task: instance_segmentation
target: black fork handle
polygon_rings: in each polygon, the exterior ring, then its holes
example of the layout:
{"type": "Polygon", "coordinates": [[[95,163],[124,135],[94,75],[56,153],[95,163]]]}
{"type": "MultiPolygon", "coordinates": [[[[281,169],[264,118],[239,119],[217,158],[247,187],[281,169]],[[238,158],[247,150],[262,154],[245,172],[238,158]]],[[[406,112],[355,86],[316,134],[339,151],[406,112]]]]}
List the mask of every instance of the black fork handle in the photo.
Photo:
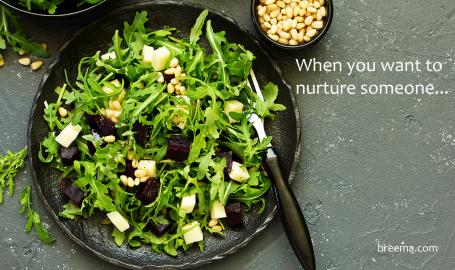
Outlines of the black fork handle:
{"type": "Polygon", "coordinates": [[[267,157],[265,161],[268,173],[272,180],[272,188],[275,198],[277,204],[278,212],[289,241],[300,263],[305,270],[314,270],[316,269],[314,253],[310,235],[302,211],[288,182],[284,178],[281,171],[278,159],[272,148],[267,149],[267,157]]]}

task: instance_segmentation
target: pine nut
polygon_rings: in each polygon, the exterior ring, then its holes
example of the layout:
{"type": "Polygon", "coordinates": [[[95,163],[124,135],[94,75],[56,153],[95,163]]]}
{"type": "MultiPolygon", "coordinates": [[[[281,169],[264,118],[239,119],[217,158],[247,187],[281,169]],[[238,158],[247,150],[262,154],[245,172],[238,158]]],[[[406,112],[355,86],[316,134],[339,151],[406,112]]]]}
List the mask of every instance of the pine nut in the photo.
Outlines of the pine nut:
{"type": "Polygon", "coordinates": [[[137,186],[141,183],[139,178],[135,178],[134,183],[135,186],[137,186]]]}
{"type": "Polygon", "coordinates": [[[271,18],[269,14],[265,14],[263,17],[265,21],[265,22],[269,22],[271,19],[271,18]]]}
{"type": "Polygon", "coordinates": [[[126,182],[127,184],[128,179],[126,175],[121,175],[120,178],[121,182],[125,184],[126,182]]]}
{"type": "Polygon", "coordinates": [[[304,41],[304,32],[299,32],[298,35],[297,41],[300,43],[304,41]]]}
{"type": "Polygon", "coordinates": [[[277,1],[275,0],[266,0],[265,3],[267,5],[273,4],[277,1]]]}
{"type": "Polygon", "coordinates": [[[293,8],[293,15],[294,17],[298,16],[300,11],[300,7],[298,6],[297,6],[293,8]]]}
{"type": "Polygon", "coordinates": [[[272,27],[270,23],[269,22],[265,22],[264,25],[266,28],[270,29],[272,27]]]}
{"type": "Polygon", "coordinates": [[[289,40],[289,45],[298,45],[298,41],[293,39],[289,40]]]}
{"type": "Polygon", "coordinates": [[[282,32],[279,33],[279,36],[284,39],[290,39],[291,35],[290,33],[282,31],[282,32]]]}
{"type": "Polygon", "coordinates": [[[317,9],[318,8],[320,8],[321,4],[319,2],[315,1],[314,3],[313,1],[313,7],[317,9]]]}
{"type": "Polygon", "coordinates": [[[296,28],[298,23],[296,19],[293,19],[291,24],[291,28],[296,28]]]}
{"type": "Polygon", "coordinates": [[[25,51],[23,49],[19,49],[18,54],[21,56],[25,55],[25,51]]]}
{"type": "Polygon", "coordinates": [[[272,40],[277,41],[278,41],[279,37],[278,35],[274,34],[268,34],[268,35],[272,40]]]}
{"type": "Polygon", "coordinates": [[[283,29],[284,31],[288,31],[289,30],[291,26],[289,24],[287,20],[283,22],[283,29]]]}
{"type": "Polygon", "coordinates": [[[221,232],[222,231],[222,227],[218,225],[216,225],[212,227],[212,230],[215,232],[221,232]]]}
{"type": "Polygon", "coordinates": [[[313,21],[313,17],[311,16],[307,16],[304,21],[304,22],[306,25],[310,25],[313,21]]]}
{"type": "Polygon", "coordinates": [[[320,21],[321,19],[322,21],[322,16],[323,18],[321,10],[318,10],[316,16],[316,20],[320,21]]]}
{"type": "Polygon", "coordinates": [[[298,23],[296,27],[296,29],[300,30],[301,29],[305,28],[307,26],[303,23],[298,23]]]}
{"type": "Polygon", "coordinates": [[[5,64],[5,62],[3,57],[0,57],[0,67],[3,67],[5,64]]]}
{"type": "Polygon", "coordinates": [[[323,22],[321,21],[316,21],[312,22],[311,26],[315,29],[321,29],[323,26],[323,22]]]}
{"type": "Polygon", "coordinates": [[[277,18],[273,18],[273,20],[272,18],[270,22],[272,26],[277,24],[278,20],[277,22],[277,18]]]}
{"type": "Polygon", "coordinates": [[[175,68],[170,68],[168,69],[167,69],[163,72],[168,75],[172,75],[175,74],[175,68]]]}
{"type": "Polygon", "coordinates": [[[286,4],[282,1],[278,1],[277,0],[276,5],[281,8],[285,8],[286,6],[286,4]]]}
{"type": "Polygon", "coordinates": [[[208,224],[209,227],[213,227],[217,225],[218,224],[218,220],[216,219],[211,219],[209,223],[208,224]]]}
{"type": "Polygon", "coordinates": [[[264,19],[261,15],[261,17],[259,17],[259,23],[262,24],[266,21],[264,19]]]}
{"type": "Polygon", "coordinates": [[[325,2],[324,0],[319,0],[320,5],[323,6],[324,6],[325,2]]]}
{"type": "Polygon", "coordinates": [[[288,18],[293,18],[294,14],[293,8],[289,6],[286,8],[286,14],[288,18]]]}
{"type": "Polygon", "coordinates": [[[174,85],[171,83],[170,82],[167,86],[167,92],[170,94],[174,93],[175,89],[174,85]]]}
{"type": "Polygon", "coordinates": [[[41,43],[41,47],[45,50],[47,51],[48,47],[47,43],[41,43]]]}
{"type": "Polygon", "coordinates": [[[108,108],[108,109],[105,110],[106,116],[109,118],[113,117],[114,111],[114,110],[108,108]]]}
{"type": "Polygon", "coordinates": [[[30,65],[31,61],[31,59],[29,58],[21,58],[17,61],[22,65],[26,66],[30,65]]]}
{"type": "Polygon", "coordinates": [[[280,10],[277,9],[277,10],[272,11],[270,14],[270,18],[275,18],[280,14],[280,10]]]}
{"type": "Polygon", "coordinates": [[[258,11],[258,15],[260,16],[264,16],[266,12],[266,7],[264,6],[265,7],[261,7],[258,11]]]}
{"type": "Polygon", "coordinates": [[[102,139],[107,143],[111,143],[115,142],[116,139],[114,135],[109,135],[107,136],[106,136],[102,139]]]}
{"type": "Polygon", "coordinates": [[[58,110],[59,115],[63,118],[64,118],[68,115],[68,111],[63,107],[59,107],[58,110]]]}
{"type": "Polygon", "coordinates": [[[133,159],[132,162],[132,166],[133,168],[137,168],[138,166],[138,160],[137,159],[133,159]]]}
{"type": "Polygon", "coordinates": [[[140,182],[146,182],[148,179],[148,177],[142,177],[144,178],[140,178],[140,182]]]}
{"type": "Polygon", "coordinates": [[[320,6],[322,7],[318,10],[320,10],[323,17],[325,17],[327,14],[326,8],[324,6],[320,6]]]}
{"type": "Polygon", "coordinates": [[[311,7],[311,6],[307,8],[307,11],[311,13],[316,13],[317,11],[317,9],[313,7],[311,7]]]}
{"type": "Polygon", "coordinates": [[[266,8],[266,11],[270,13],[280,8],[275,4],[270,4],[272,5],[268,5],[266,8]]]}
{"type": "Polygon", "coordinates": [[[185,86],[181,86],[179,89],[181,95],[186,95],[187,91],[186,92],[186,87],[185,86]]]}
{"type": "Polygon", "coordinates": [[[317,31],[316,29],[310,29],[310,30],[306,32],[305,36],[309,37],[310,38],[314,37],[316,35],[317,31]]]}
{"type": "Polygon", "coordinates": [[[299,23],[300,23],[304,22],[304,18],[300,16],[296,17],[295,20],[299,23]]]}
{"type": "Polygon", "coordinates": [[[278,42],[282,44],[287,45],[288,43],[288,39],[280,38],[279,38],[278,42]]]}
{"type": "MultiPolygon", "coordinates": [[[[296,29],[291,29],[290,33],[292,37],[292,39],[297,40],[298,38],[298,33],[296,29]]],[[[294,44],[289,44],[292,45],[294,44]]]]}
{"type": "Polygon", "coordinates": [[[269,33],[271,34],[275,34],[276,33],[278,29],[277,25],[272,25],[272,28],[268,31],[271,31],[269,33]]]}
{"type": "Polygon", "coordinates": [[[178,66],[179,62],[177,58],[172,58],[170,62],[170,67],[172,68],[176,68],[178,66]]]}
{"type": "Polygon", "coordinates": [[[112,102],[112,108],[116,110],[121,110],[122,108],[122,106],[120,102],[116,100],[112,102]]]}
{"type": "Polygon", "coordinates": [[[130,177],[128,177],[128,183],[127,183],[129,187],[134,187],[134,179],[130,177]]]}
{"type": "Polygon", "coordinates": [[[121,112],[123,111],[119,110],[114,110],[113,113],[112,117],[116,118],[120,118],[121,112]]]}
{"type": "Polygon", "coordinates": [[[180,81],[176,78],[172,78],[174,79],[171,79],[170,83],[175,85],[180,81]]]}
{"type": "Polygon", "coordinates": [[[303,40],[306,42],[308,42],[312,39],[310,37],[306,36],[304,36],[303,40]]]}

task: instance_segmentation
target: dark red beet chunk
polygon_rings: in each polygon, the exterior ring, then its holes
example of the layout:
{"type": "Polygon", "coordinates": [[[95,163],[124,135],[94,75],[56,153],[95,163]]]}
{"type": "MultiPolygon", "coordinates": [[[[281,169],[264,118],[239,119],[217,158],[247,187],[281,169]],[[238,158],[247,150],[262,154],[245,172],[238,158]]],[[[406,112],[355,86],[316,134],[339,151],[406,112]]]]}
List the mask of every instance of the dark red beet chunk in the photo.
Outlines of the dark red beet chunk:
{"type": "Polygon", "coordinates": [[[127,160],[126,162],[126,166],[125,170],[123,174],[127,176],[128,177],[132,177],[134,180],[135,176],[134,173],[136,169],[132,166],[132,162],[131,160],[127,160]]]}
{"type": "MultiPolygon", "coordinates": [[[[100,142],[100,146],[103,147],[107,144],[104,140],[102,140],[101,136],[96,130],[92,129],[90,133],[90,134],[94,136],[95,140],[99,141],[100,142]]],[[[89,152],[92,156],[96,151],[96,149],[94,143],[90,141],[88,141],[87,144],[89,151],[89,152]]]]}
{"type": "Polygon", "coordinates": [[[154,178],[152,178],[144,182],[139,185],[139,189],[137,193],[136,194],[136,198],[142,202],[144,204],[149,204],[156,200],[157,197],[159,192],[160,185],[159,181],[154,178]]]}
{"type": "Polygon", "coordinates": [[[87,115],[87,121],[91,128],[92,128],[101,133],[102,136],[114,135],[115,128],[115,124],[113,121],[106,117],[102,115],[87,115]]]}
{"type": "Polygon", "coordinates": [[[243,226],[243,218],[242,207],[240,203],[234,203],[225,206],[225,210],[227,217],[226,219],[229,226],[232,227],[239,227],[243,226]]]}
{"type": "Polygon", "coordinates": [[[138,122],[136,123],[135,123],[133,128],[135,132],[135,138],[138,143],[143,146],[144,146],[146,142],[150,139],[151,131],[149,126],[145,126],[138,122]]]}
{"type": "Polygon", "coordinates": [[[150,222],[149,225],[149,227],[152,233],[154,234],[158,237],[160,237],[166,233],[171,227],[171,225],[169,224],[159,224],[161,223],[155,224],[154,222],[150,222]]]}
{"type": "Polygon", "coordinates": [[[226,159],[226,163],[227,165],[224,170],[224,173],[227,174],[231,172],[232,168],[232,164],[233,160],[232,156],[232,151],[228,151],[230,152],[223,152],[219,155],[222,157],[226,159]]]}
{"type": "Polygon", "coordinates": [[[65,166],[69,166],[73,165],[74,161],[79,159],[80,157],[80,152],[77,147],[78,146],[71,145],[67,148],[62,146],[60,149],[60,155],[62,162],[65,166]]]}
{"type": "Polygon", "coordinates": [[[84,194],[82,190],[74,184],[74,180],[65,178],[63,178],[60,183],[60,188],[63,194],[76,204],[80,206],[84,198],[84,194]]]}
{"type": "Polygon", "coordinates": [[[167,74],[163,73],[164,80],[167,84],[171,82],[171,81],[175,76],[172,74],[167,74]]]}
{"type": "Polygon", "coordinates": [[[190,143],[184,139],[180,137],[174,136],[169,139],[167,150],[167,157],[170,159],[181,162],[187,159],[190,151],[190,143]]]}

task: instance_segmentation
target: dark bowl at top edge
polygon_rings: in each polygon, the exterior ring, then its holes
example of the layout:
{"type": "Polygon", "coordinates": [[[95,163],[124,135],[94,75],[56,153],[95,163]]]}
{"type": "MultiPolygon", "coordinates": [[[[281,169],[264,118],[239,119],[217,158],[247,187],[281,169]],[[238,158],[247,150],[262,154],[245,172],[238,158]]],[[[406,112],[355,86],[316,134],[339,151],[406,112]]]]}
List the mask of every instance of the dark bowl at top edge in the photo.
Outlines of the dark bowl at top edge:
{"type": "MultiPolygon", "coordinates": [[[[18,0],[0,0],[0,4],[6,6],[6,7],[23,14],[28,15],[40,17],[51,18],[63,18],[75,16],[85,14],[92,11],[100,6],[105,4],[111,0],[103,0],[97,4],[91,5],[87,4],[82,8],[73,10],[65,11],[62,13],[58,13],[58,7],[56,14],[50,14],[45,11],[41,11],[33,9],[28,11],[25,7],[15,3],[18,0]]],[[[73,0],[68,0],[71,1],[73,0]]]]}

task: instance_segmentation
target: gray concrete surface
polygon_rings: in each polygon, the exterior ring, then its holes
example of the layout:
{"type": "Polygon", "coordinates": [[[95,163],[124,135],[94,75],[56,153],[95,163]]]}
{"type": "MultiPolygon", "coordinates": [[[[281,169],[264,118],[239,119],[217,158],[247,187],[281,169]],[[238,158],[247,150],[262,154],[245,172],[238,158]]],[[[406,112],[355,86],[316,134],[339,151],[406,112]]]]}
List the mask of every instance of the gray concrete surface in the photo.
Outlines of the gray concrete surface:
{"type": "MultiPolygon", "coordinates": [[[[412,81],[433,82],[438,89],[450,92],[443,96],[351,96],[299,95],[298,100],[301,110],[303,154],[294,189],[307,217],[314,242],[318,269],[328,270],[379,269],[397,270],[418,269],[455,269],[455,180],[455,153],[454,86],[455,2],[451,0],[428,1],[420,0],[391,1],[359,0],[334,0],[336,13],[331,29],[324,40],[311,49],[300,52],[281,51],[267,47],[268,51],[274,55],[291,83],[346,83],[381,82],[406,83],[412,81]],[[349,77],[343,73],[297,72],[294,58],[316,58],[333,61],[367,61],[428,59],[446,63],[445,69],[439,73],[424,72],[420,74],[362,74],[349,77]],[[395,245],[437,245],[438,253],[380,253],[377,249],[377,242],[395,245]]],[[[42,245],[33,234],[26,235],[23,228],[25,220],[19,213],[18,191],[12,199],[6,199],[0,210],[0,269],[115,269],[79,247],[67,238],[49,217],[35,193],[34,205],[58,241],[52,246],[42,245]]],[[[16,63],[17,56],[10,51],[6,55],[7,65],[0,70],[0,150],[18,150],[26,144],[26,129],[29,110],[43,71],[32,72],[16,63]]],[[[246,247],[221,262],[206,266],[201,269],[300,269],[279,222],[276,218],[263,233],[246,247]]],[[[58,22],[31,18],[25,20],[30,30],[39,40],[48,41],[52,53],[80,27],[101,13],[108,12],[106,8],[90,16],[58,22]]],[[[198,1],[233,17],[252,31],[248,1],[198,1]]],[[[28,168],[17,177],[17,190],[31,182],[28,168]]],[[[110,8],[130,1],[116,1],[110,8]]]]}

